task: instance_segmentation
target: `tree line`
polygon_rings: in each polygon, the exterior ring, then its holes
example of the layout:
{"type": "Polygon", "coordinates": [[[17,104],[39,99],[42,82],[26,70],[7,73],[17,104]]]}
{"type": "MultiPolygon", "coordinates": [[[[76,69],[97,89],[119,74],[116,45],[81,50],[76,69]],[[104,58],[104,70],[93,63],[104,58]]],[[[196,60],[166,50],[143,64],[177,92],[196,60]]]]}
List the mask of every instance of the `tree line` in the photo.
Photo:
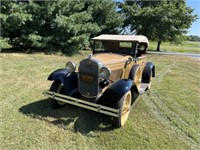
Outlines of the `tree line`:
{"type": "Polygon", "coordinates": [[[161,42],[166,41],[180,42],[183,38],[193,21],[197,20],[197,16],[192,14],[193,10],[189,7],[186,6],[185,0],[161,1],[142,1],[138,0],[128,1],[101,0],[77,1],[72,0],[38,1],[34,0],[24,1],[20,0],[10,1],[1,1],[1,12],[0,16],[1,22],[1,40],[7,41],[12,47],[21,49],[22,50],[29,50],[27,49],[40,50],[45,52],[60,51],[69,55],[75,53],[81,49],[88,49],[91,45],[90,38],[101,34],[142,34],[148,37],[149,39],[158,41],[158,46],[157,50],[160,50],[160,46],[161,42]]]}
{"type": "Polygon", "coordinates": [[[196,35],[190,35],[188,36],[187,37],[188,42],[189,41],[200,42],[200,37],[196,35]]]}

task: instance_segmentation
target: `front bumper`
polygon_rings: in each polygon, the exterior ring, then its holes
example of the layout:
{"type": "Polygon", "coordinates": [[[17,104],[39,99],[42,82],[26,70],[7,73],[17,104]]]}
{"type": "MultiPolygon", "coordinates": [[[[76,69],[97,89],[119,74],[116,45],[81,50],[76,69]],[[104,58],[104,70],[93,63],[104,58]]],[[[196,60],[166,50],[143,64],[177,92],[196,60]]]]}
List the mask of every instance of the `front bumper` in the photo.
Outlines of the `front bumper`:
{"type": "Polygon", "coordinates": [[[119,109],[116,109],[105,106],[99,104],[93,103],[79,99],[72,97],[61,94],[56,93],[51,91],[44,91],[44,95],[45,95],[53,99],[67,103],[73,105],[83,108],[94,111],[100,113],[108,115],[114,117],[119,117],[119,109]]]}

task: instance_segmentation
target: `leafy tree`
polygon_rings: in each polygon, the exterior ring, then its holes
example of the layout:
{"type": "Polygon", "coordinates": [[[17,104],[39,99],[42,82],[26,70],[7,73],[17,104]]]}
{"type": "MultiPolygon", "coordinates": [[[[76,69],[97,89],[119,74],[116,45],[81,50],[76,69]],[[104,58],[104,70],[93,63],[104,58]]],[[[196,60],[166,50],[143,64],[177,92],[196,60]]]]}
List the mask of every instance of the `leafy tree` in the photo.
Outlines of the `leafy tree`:
{"type": "Polygon", "coordinates": [[[96,23],[99,27],[101,31],[97,34],[109,34],[107,33],[115,34],[120,32],[120,28],[122,27],[123,23],[123,18],[122,14],[120,14],[117,10],[118,5],[117,4],[115,1],[109,0],[91,0],[86,2],[86,7],[89,6],[88,9],[89,13],[90,11],[92,16],[92,21],[96,23]]]}
{"type": "Polygon", "coordinates": [[[1,7],[1,13],[0,17],[2,25],[2,37],[9,40],[10,44],[14,47],[20,47],[26,50],[29,49],[39,49],[45,51],[60,50],[67,54],[73,54],[78,50],[82,48],[87,48],[89,45],[89,41],[90,37],[98,34],[105,33],[116,33],[118,28],[123,22],[120,15],[116,11],[116,4],[113,0],[105,1],[96,0],[86,1],[63,0],[51,1],[19,1],[3,1],[1,7]]]}
{"type": "Polygon", "coordinates": [[[1,12],[0,16],[1,22],[1,32],[2,30],[1,36],[5,38],[8,37],[12,41],[12,45],[14,45],[19,42],[20,43],[19,37],[21,34],[21,30],[22,28],[28,20],[31,20],[31,14],[30,14],[25,11],[24,10],[26,3],[15,3],[6,1],[2,1],[1,4],[1,12]]]}
{"type": "Polygon", "coordinates": [[[190,9],[192,8],[186,6],[185,0],[175,0],[171,1],[131,1],[133,2],[125,1],[127,2],[121,4],[121,7],[122,11],[126,16],[125,23],[125,27],[129,27],[130,31],[134,32],[137,34],[141,34],[145,35],[151,40],[156,40],[158,41],[157,50],[158,52],[160,50],[160,46],[161,42],[165,41],[176,42],[180,42],[183,38],[183,34],[185,34],[192,23],[197,17],[196,15],[192,15],[193,9],[190,9]]]}
{"type": "MultiPolygon", "coordinates": [[[[1,16],[2,24],[2,37],[6,37],[10,39],[9,40],[10,44],[14,47],[19,47],[26,50],[32,48],[46,48],[48,43],[47,39],[51,39],[52,31],[51,27],[50,27],[52,23],[52,10],[47,7],[53,3],[51,2],[47,3],[42,1],[35,2],[31,1],[3,1],[1,5],[1,10],[2,12],[0,18],[1,16]]],[[[52,4],[51,9],[53,6],[52,4]]]]}
{"type": "Polygon", "coordinates": [[[55,18],[53,19],[54,25],[54,32],[53,39],[54,45],[55,45],[59,46],[62,51],[68,53],[72,52],[74,50],[78,50],[83,47],[88,47],[89,43],[89,39],[90,35],[100,31],[99,27],[94,23],[91,22],[92,18],[91,14],[86,11],[88,10],[84,10],[85,4],[84,6],[84,1],[82,1],[78,3],[77,2],[72,0],[68,1],[61,0],[55,4],[56,8],[55,8],[57,12],[55,18]]]}

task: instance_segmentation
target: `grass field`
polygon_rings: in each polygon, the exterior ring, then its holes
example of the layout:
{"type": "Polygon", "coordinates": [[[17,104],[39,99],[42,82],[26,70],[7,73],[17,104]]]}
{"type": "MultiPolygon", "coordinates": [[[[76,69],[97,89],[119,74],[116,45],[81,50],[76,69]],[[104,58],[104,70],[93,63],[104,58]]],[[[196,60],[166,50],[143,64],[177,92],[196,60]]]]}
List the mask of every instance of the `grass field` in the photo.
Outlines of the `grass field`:
{"type": "Polygon", "coordinates": [[[151,90],[140,96],[137,102],[133,107],[125,127],[118,129],[113,128],[109,117],[76,107],[67,105],[66,107],[56,110],[52,108],[49,102],[42,92],[50,87],[51,82],[47,80],[48,75],[56,69],[64,67],[66,60],[72,60],[76,62],[84,57],[83,55],[77,55],[71,58],[55,55],[33,54],[1,53],[0,56],[1,66],[0,79],[1,83],[0,110],[0,150],[17,150],[40,149],[48,150],[52,149],[59,150],[65,149],[90,150],[106,149],[104,150],[141,149],[163,150],[172,149],[192,149],[196,150],[200,148],[200,95],[199,91],[200,87],[200,61],[194,58],[164,55],[149,55],[149,61],[153,61],[156,66],[156,77],[153,81],[151,90]]]}
{"type": "MultiPolygon", "coordinates": [[[[200,42],[185,41],[181,44],[171,44],[167,42],[161,43],[160,50],[160,51],[173,52],[180,52],[189,53],[200,54],[200,42]]],[[[157,46],[157,42],[150,41],[149,46],[150,44],[149,49],[152,50],[156,50],[157,46]]]]}

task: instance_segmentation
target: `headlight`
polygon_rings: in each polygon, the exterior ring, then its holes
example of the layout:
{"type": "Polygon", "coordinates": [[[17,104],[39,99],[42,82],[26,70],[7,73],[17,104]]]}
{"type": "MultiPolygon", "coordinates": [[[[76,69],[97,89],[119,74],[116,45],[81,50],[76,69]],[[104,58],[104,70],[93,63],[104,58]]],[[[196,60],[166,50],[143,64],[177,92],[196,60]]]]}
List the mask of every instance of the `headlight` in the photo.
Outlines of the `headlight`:
{"type": "Polygon", "coordinates": [[[75,64],[73,62],[69,61],[68,63],[67,61],[65,68],[66,66],[66,68],[69,72],[70,73],[74,72],[76,68],[75,64]]]}
{"type": "Polygon", "coordinates": [[[100,77],[102,77],[104,79],[108,79],[110,77],[111,73],[110,69],[109,69],[106,67],[102,67],[100,70],[100,77]]]}

